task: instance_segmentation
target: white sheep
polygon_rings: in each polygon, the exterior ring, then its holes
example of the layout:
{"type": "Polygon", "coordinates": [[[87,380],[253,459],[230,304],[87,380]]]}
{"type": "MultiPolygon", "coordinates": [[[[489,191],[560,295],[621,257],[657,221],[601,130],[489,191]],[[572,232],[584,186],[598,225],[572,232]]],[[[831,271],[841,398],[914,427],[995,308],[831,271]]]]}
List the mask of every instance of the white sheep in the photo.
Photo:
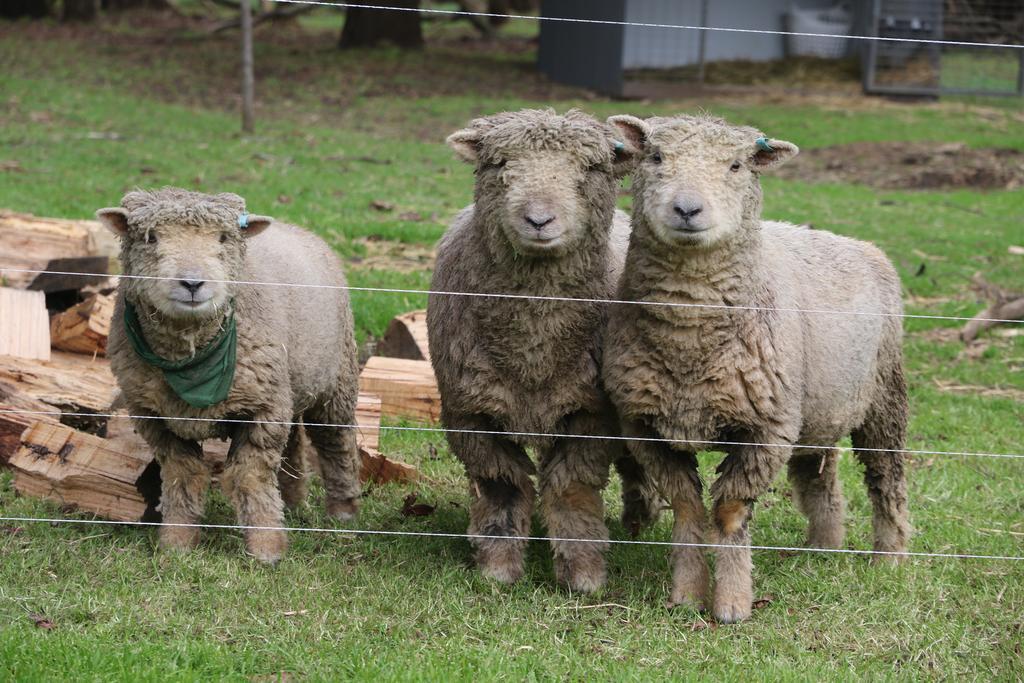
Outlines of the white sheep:
{"type": "MultiPolygon", "coordinates": [[[[246,213],[244,199],[234,194],[208,195],[172,188],[152,192],[134,191],[122,198],[121,207],[98,210],[97,217],[121,238],[121,263],[127,277],[121,280],[107,351],[126,404],[137,418],[134,425],[161,463],[163,521],[169,524],[196,524],[202,517],[211,468],[202,459],[201,440],[230,437],[231,446],[220,482],[244,526],[283,527],[283,504],[298,505],[306,495],[306,472],[299,429],[287,423],[353,424],[358,389],[353,321],[340,260],[321,239],[302,229],[246,213]],[[314,288],[241,284],[237,281],[327,285],[314,288]]],[[[356,514],[359,492],[359,459],[353,430],[310,425],[305,428],[319,454],[329,515],[346,520],[356,514]]],[[[244,531],[248,552],[261,561],[277,562],[288,544],[284,531],[252,529],[244,531]]],[[[169,548],[192,548],[199,540],[197,528],[161,526],[160,543],[169,548]]]]}
{"type": "MultiPolygon", "coordinates": [[[[818,230],[761,220],[760,174],[797,154],[797,146],[712,117],[640,118],[620,116],[610,118],[630,148],[643,157],[634,175],[633,229],[620,291],[621,299],[674,305],[625,305],[614,307],[605,344],[603,378],[628,436],[669,440],[630,442],[630,450],[660,486],[675,512],[674,542],[703,543],[705,512],[695,454],[707,440],[737,443],[710,448],[728,453],[712,487],[714,542],[728,546],[749,546],[748,522],[755,502],[787,462],[796,503],[809,519],[808,544],[833,549],[843,543],[843,500],[837,476],[837,442],[850,433],[859,459],[866,467],[865,480],[874,510],[874,550],[889,553],[905,552],[909,534],[903,452],[907,417],[906,390],[902,366],[900,279],[885,255],[872,245],[818,230]],[[857,312],[861,315],[800,313],[801,309],[857,312]]],[[[752,603],[751,553],[749,547],[717,549],[713,613],[721,623],[748,618],[752,603]]],[[[706,606],[709,578],[702,548],[682,546],[675,549],[671,604],[706,606]]]]}

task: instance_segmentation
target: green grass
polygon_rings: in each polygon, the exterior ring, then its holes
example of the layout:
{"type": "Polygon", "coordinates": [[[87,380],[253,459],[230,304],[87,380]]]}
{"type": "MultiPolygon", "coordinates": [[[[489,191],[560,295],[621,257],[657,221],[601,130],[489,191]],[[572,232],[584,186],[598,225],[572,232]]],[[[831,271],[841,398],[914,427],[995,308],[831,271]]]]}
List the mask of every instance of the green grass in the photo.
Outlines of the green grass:
{"type": "MultiPolygon", "coordinates": [[[[526,580],[511,588],[491,585],[472,570],[469,545],[463,540],[295,533],[288,557],[274,570],[245,559],[238,533],[207,530],[200,550],[184,557],[159,552],[151,529],[11,524],[0,527],[0,678],[105,680],[337,678],[412,680],[730,678],[1018,678],[1024,667],[1024,564],[970,560],[913,560],[897,568],[871,567],[863,557],[765,551],[755,553],[756,594],[772,600],[740,626],[715,628],[698,614],[663,609],[669,579],[666,548],[616,545],[609,554],[610,584],[597,596],[571,595],[555,587],[549,554],[542,544],[531,545],[526,580]],[[56,627],[38,629],[32,615],[45,615],[56,627]]],[[[322,234],[348,262],[353,285],[413,288],[427,287],[430,271],[363,267],[373,238],[421,249],[438,239],[447,221],[472,195],[472,173],[441,144],[445,135],[480,113],[523,106],[583,107],[601,116],[627,111],[643,115],[705,108],[808,147],[861,141],[930,140],[1024,148],[1020,103],[975,100],[913,106],[871,100],[767,97],[648,103],[609,102],[545,82],[528,69],[534,54],[522,27],[495,48],[461,41],[471,30],[432,21],[426,53],[406,55],[385,48],[366,54],[336,53],[337,16],[327,13],[304,18],[301,25],[258,32],[259,128],[254,137],[237,134],[234,36],[206,39],[197,28],[131,18],[90,29],[0,24],[0,170],[0,200],[0,207],[52,216],[85,217],[134,186],[174,185],[244,194],[252,210],[305,225],[322,234]],[[387,213],[369,208],[374,199],[395,204],[387,213]]],[[[982,307],[967,286],[975,271],[1001,286],[1022,289],[1022,260],[1006,248],[1023,242],[1024,200],[1018,192],[883,192],[851,185],[813,185],[767,178],[766,215],[872,240],[887,251],[902,275],[910,312],[971,316],[982,307]]],[[[1023,402],[981,394],[984,388],[1024,389],[1024,336],[986,335],[978,352],[969,354],[934,321],[908,320],[907,363],[913,411],[908,448],[1022,453],[1023,402]],[[944,382],[971,386],[965,394],[945,392],[944,382]]],[[[910,491],[916,551],[1024,555],[1021,461],[921,455],[912,459],[910,491]]],[[[356,529],[463,532],[468,501],[460,470],[437,433],[387,432],[381,441],[384,453],[418,465],[431,479],[418,488],[420,499],[438,507],[430,517],[405,518],[399,513],[407,488],[371,487],[356,529]]],[[[782,479],[759,504],[752,528],[756,545],[800,545],[805,528],[782,479]]],[[[391,315],[425,304],[421,296],[357,292],[353,298],[360,338],[381,334],[391,315]]],[[[849,501],[848,547],[870,548],[870,511],[855,460],[845,456],[840,471],[849,501]]],[[[9,474],[0,474],[0,516],[60,516],[56,505],[14,496],[9,474]]],[[[316,490],[312,506],[288,518],[293,526],[325,526],[316,490]]],[[[606,494],[612,538],[623,538],[614,482],[606,494]]],[[[206,521],[231,524],[234,515],[216,495],[206,521]]],[[[668,519],[643,538],[668,540],[668,519]]],[[[708,480],[719,456],[705,454],[701,462],[708,480]]]]}

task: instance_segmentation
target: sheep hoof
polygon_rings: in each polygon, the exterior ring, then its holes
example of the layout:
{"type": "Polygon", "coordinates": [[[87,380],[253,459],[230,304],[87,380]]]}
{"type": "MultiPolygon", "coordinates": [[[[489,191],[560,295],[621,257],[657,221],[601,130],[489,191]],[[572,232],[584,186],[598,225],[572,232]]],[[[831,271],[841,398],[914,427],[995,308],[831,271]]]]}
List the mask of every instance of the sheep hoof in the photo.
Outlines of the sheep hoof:
{"type": "Polygon", "coordinates": [[[813,534],[809,534],[806,544],[808,548],[829,549],[838,549],[843,547],[844,541],[844,535],[842,531],[836,532],[826,532],[822,531],[813,534]]]}
{"type": "Polygon", "coordinates": [[[196,528],[169,526],[165,526],[160,529],[159,539],[161,548],[178,551],[188,551],[194,549],[198,544],[200,536],[200,530],[196,528]]]}
{"type": "Polygon", "coordinates": [[[687,592],[674,590],[669,600],[664,604],[667,609],[680,608],[685,611],[702,612],[707,612],[707,607],[706,598],[702,595],[698,595],[687,592]]]}
{"type": "MultiPolygon", "coordinates": [[[[873,555],[870,559],[870,564],[878,566],[897,566],[904,563],[907,558],[905,555],[873,555]]],[[[888,552],[905,552],[903,551],[885,550],[888,552]]]]}
{"type": "Polygon", "coordinates": [[[287,535],[284,531],[250,530],[246,536],[247,553],[260,562],[274,566],[284,556],[287,545],[287,535]]]}
{"type": "Polygon", "coordinates": [[[592,593],[604,587],[607,578],[604,563],[580,561],[572,562],[556,557],[555,562],[556,577],[558,582],[573,592],[592,593]]]}
{"type": "Polygon", "coordinates": [[[636,538],[640,532],[656,523],[664,506],[664,502],[659,499],[649,500],[637,497],[623,495],[623,502],[624,507],[621,520],[624,527],[632,538],[636,538]]]}
{"type": "Polygon", "coordinates": [[[524,542],[516,540],[504,540],[489,539],[477,541],[476,564],[485,576],[505,584],[512,584],[524,576],[523,558],[524,542]]]}
{"type": "Polygon", "coordinates": [[[504,584],[513,584],[523,577],[524,571],[522,567],[509,564],[505,565],[494,565],[480,566],[481,573],[488,578],[504,584]]]}
{"type": "Polygon", "coordinates": [[[714,616],[717,622],[721,624],[731,624],[743,621],[750,617],[752,610],[752,603],[750,598],[738,596],[730,596],[726,598],[719,596],[715,599],[714,610],[714,616]]]}
{"type": "Polygon", "coordinates": [[[358,498],[348,498],[350,499],[332,500],[327,502],[327,515],[331,518],[340,521],[348,521],[354,519],[358,513],[359,503],[358,498]]]}

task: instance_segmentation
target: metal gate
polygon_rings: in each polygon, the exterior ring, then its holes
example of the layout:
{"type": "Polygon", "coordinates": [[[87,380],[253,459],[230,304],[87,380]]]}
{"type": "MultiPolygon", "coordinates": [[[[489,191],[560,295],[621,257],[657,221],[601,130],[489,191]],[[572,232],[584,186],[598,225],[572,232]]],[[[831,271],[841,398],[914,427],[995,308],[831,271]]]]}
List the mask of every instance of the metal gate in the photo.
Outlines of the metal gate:
{"type": "MultiPolygon", "coordinates": [[[[864,88],[869,93],[922,96],[958,95],[1024,95],[1024,49],[999,47],[945,45],[885,40],[868,42],[864,88]]],[[[1024,0],[875,0],[870,23],[872,35],[884,38],[920,40],[933,40],[1020,45],[1024,40],[1024,0]]]]}

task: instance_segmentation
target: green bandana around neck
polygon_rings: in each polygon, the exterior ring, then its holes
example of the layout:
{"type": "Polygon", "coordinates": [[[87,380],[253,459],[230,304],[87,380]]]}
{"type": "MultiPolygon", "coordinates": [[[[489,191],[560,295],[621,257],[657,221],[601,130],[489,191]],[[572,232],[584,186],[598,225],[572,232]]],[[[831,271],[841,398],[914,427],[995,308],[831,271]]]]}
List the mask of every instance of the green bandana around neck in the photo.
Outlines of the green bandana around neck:
{"type": "Polygon", "coordinates": [[[147,363],[162,370],[166,382],[179,397],[193,407],[206,408],[221,402],[227,398],[233,382],[236,362],[237,331],[233,308],[222,330],[210,343],[190,357],[179,361],[170,361],[154,353],[144,337],[135,306],[125,300],[124,321],[128,338],[137,355],[147,363]]]}

